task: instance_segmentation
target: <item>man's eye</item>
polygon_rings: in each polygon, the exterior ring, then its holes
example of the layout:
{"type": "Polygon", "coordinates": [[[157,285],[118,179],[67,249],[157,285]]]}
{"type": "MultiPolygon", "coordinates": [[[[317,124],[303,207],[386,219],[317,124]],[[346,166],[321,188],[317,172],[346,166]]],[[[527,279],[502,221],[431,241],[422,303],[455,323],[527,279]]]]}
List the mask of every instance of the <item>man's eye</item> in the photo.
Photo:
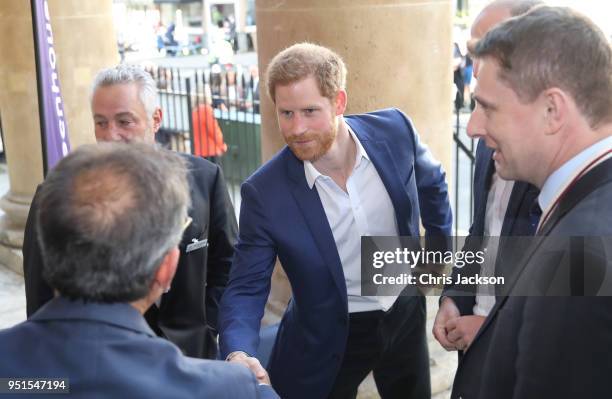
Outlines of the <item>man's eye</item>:
{"type": "Polygon", "coordinates": [[[283,111],[282,110],[281,115],[287,118],[292,116],[293,114],[293,112],[291,111],[283,111]]]}
{"type": "Polygon", "coordinates": [[[306,115],[310,115],[314,113],[317,110],[313,108],[308,108],[304,110],[304,112],[306,115]]]}
{"type": "Polygon", "coordinates": [[[96,126],[100,127],[104,127],[108,124],[107,123],[106,121],[96,121],[95,124],[96,126]]]}
{"type": "Polygon", "coordinates": [[[132,121],[130,120],[120,120],[119,123],[120,125],[125,126],[126,126],[132,123],[132,121]]]}

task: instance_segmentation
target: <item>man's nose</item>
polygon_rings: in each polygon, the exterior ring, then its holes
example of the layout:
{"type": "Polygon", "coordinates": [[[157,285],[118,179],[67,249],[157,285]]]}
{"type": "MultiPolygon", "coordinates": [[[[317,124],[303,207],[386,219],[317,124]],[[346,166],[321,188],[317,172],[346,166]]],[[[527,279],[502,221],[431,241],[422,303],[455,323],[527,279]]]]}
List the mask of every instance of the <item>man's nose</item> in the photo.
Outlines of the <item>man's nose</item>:
{"type": "Polygon", "coordinates": [[[115,123],[110,123],[108,129],[108,133],[109,141],[117,142],[125,140],[124,136],[124,132],[122,128],[120,127],[115,123]]]}
{"type": "Polygon", "coordinates": [[[292,121],[291,128],[291,134],[295,136],[304,134],[307,131],[307,127],[304,118],[298,115],[295,115],[292,121]]]}
{"type": "Polygon", "coordinates": [[[96,137],[97,141],[102,142],[114,142],[123,141],[122,136],[119,128],[115,124],[111,122],[104,127],[98,127],[95,129],[96,137]]]}
{"type": "Polygon", "coordinates": [[[474,138],[481,138],[486,135],[486,131],[484,123],[484,116],[482,111],[478,105],[471,114],[467,126],[466,130],[469,137],[474,138]]]}

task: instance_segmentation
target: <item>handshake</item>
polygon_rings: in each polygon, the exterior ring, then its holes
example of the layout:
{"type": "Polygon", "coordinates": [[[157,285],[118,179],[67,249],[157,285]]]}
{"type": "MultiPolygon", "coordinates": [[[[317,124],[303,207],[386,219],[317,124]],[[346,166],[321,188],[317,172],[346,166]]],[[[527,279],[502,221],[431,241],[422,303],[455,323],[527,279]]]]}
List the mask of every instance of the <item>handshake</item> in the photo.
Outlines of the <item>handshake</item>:
{"type": "Polygon", "coordinates": [[[241,364],[245,366],[251,370],[260,384],[271,385],[270,379],[268,373],[257,358],[250,356],[246,353],[242,351],[234,351],[227,356],[226,361],[241,364]]]}

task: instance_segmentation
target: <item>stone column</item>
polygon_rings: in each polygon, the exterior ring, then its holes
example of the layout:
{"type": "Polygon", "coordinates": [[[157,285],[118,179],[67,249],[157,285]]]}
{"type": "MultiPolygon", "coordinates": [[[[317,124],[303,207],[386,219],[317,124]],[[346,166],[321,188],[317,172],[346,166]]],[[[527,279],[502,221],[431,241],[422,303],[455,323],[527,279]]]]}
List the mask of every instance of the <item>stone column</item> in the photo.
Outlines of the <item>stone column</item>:
{"type": "Polygon", "coordinates": [[[247,0],[236,0],[234,3],[235,19],[237,32],[244,32],[246,24],[247,6],[247,0]]]}
{"type": "Polygon", "coordinates": [[[93,78],[100,69],[116,65],[119,61],[116,37],[113,23],[112,6],[113,0],[92,1],[70,0],[50,0],[49,5],[56,45],[62,93],[72,148],[77,147],[82,144],[95,142],[94,129],[90,108],[90,91],[93,78]]]}
{"type": "MultiPolygon", "coordinates": [[[[342,56],[348,68],[348,105],[347,114],[363,112],[386,107],[398,107],[411,117],[423,139],[448,171],[451,164],[452,71],[450,65],[451,56],[452,8],[450,0],[341,0],[325,1],[297,0],[280,4],[274,0],[259,0],[257,4],[258,40],[260,46],[258,54],[262,77],[269,61],[279,51],[299,41],[309,41],[330,47],[342,56]]],[[[284,144],[277,128],[272,103],[262,92],[262,107],[263,160],[269,159],[284,144]]]]}
{"type": "Polygon", "coordinates": [[[203,12],[202,21],[202,26],[204,34],[204,44],[208,47],[206,48],[211,48],[212,43],[211,36],[213,28],[211,18],[211,12],[209,0],[202,0],[202,14],[203,12]]]}
{"type": "MultiPolygon", "coordinates": [[[[33,33],[30,2],[21,0],[2,0],[0,4],[0,53],[5,55],[0,65],[0,111],[2,120],[10,188],[8,192],[0,201],[0,207],[4,213],[0,219],[0,262],[22,273],[21,248],[23,241],[23,232],[30,202],[37,185],[42,181],[42,157],[33,40],[33,33]]],[[[89,87],[92,77],[101,68],[118,62],[116,42],[112,20],[112,0],[106,0],[93,2],[74,0],[49,0],[49,7],[59,70],[60,82],[71,143],[73,148],[88,142],[94,142],[93,128],[89,106],[89,87]]]]}
{"type": "MultiPolygon", "coordinates": [[[[443,164],[450,182],[452,139],[452,74],[451,61],[452,7],[451,0],[296,0],[289,2],[274,0],[258,0],[256,4],[259,67],[263,77],[270,59],[281,50],[297,42],[308,41],[329,47],[340,54],[347,65],[348,114],[365,112],[387,107],[397,107],[411,117],[422,139],[443,164]]],[[[261,105],[262,117],[262,160],[269,160],[284,144],[277,126],[273,106],[262,83],[261,105]]],[[[287,302],[290,292],[286,277],[278,266],[273,277],[273,284],[266,321],[274,320],[287,302]]],[[[448,386],[448,372],[441,377],[442,384],[437,383],[436,371],[432,369],[435,394],[448,386]]],[[[436,309],[429,309],[430,316],[434,315],[436,309]]]]}

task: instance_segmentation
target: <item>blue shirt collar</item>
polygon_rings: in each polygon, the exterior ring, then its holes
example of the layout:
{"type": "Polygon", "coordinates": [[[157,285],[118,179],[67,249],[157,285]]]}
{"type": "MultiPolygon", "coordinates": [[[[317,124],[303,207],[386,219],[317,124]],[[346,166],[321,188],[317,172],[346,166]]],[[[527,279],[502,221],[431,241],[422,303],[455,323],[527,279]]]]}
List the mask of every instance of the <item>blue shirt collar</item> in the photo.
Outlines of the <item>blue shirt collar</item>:
{"type": "Polygon", "coordinates": [[[596,157],[597,154],[607,149],[612,148],[612,135],[590,146],[572,158],[551,174],[546,180],[540,191],[538,202],[542,210],[546,210],[555,201],[560,189],[568,182],[580,167],[590,159],[596,157]]]}

